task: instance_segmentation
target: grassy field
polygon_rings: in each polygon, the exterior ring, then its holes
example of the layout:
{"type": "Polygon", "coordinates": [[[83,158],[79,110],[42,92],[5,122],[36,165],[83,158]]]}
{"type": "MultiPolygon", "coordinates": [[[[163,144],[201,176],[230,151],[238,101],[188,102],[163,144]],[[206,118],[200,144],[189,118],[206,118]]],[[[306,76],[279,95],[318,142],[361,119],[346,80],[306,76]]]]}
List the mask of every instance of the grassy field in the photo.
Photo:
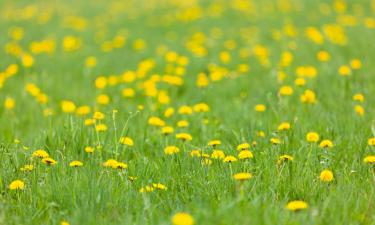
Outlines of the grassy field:
{"type": "Polygon", "coordinates": [[[158,224],[188,225],[313,224],[333,225],[354,224],[375,224],[375,41],[375,0],[266,0],[262,1],[240,0],[140,0],[136,1],[96,0],[88,1],[0,0],[0,192],[0,225],[39,224],[83,225],[90,224],[158,224]]]}

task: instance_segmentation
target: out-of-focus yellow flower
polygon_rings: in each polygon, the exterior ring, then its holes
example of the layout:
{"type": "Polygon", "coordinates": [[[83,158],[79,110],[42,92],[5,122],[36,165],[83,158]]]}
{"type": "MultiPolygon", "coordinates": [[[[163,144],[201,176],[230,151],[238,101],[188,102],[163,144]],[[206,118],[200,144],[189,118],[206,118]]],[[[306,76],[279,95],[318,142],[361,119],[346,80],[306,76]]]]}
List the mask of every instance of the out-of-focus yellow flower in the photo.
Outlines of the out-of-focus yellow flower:
{"type": "Polygon", "coordinates": [[[121,137],[120,139],[120,143],[124,145],[131,146],[135,145],[134,144],[133,140],[129,137],[121,137]]]}
{"type": "Polygon", "coordinates": [[[66,113],[74,113],[76,109],[76,106],[74,102],[67,100],[65,100],[61,102],[61,107],[63,112],[66,113]]]}
{"type": "Polygon", "coordinates": [[[309,132],[308,134],[307,132],[306,139],[307,141],[313,143],[318,142],[319,140],[319,134],[315,132],[309,132]]]}
{"type": "Polygon", "coordinates": [[[11,182],[9,186],[9,189],[12,190],[23,190],[25,187],[25,183],[21,180],[15,180],[11,182]]]}
{"type": "Polygon", "coordinates": [[[241,181],[250,180],[248,179],[252,178],[252,174],[247,172],[241,172],[243,173],[238,173],[233,175],[233,178],[236,180],[241,181]]]}
{"type": "Polygon", "coordinates": [[[320,180],[324,182],[330,182],[332,181],[334,177],[332,171],[331,171],[327,169],[325,170],[323,170],[320,174],[320,180]]]}
{"type": "Polygon", "coordinates": [[[183,212],[178,212],[180,213],[176,213],[172,218],[172,224],[175,225],[192,225],[194,224],[194,220],[192,216],[190,214],[183,212]]]}
{"type": "Polygon", "coordinates": [[[174,146],[168,146],[164,149],[164,153],[168,155],[170,155],[178,153],[180,150],[178,147],[174,146]]]}
{"type": "Polygon", "coordinates": [[[257,104],[254,109],[256,109],[254,110],[258,112],[262,112],[266,111],[266,106],[262,104],[257,104]]]}
{"type": "Polygon", "coordinates": [[[7,97],[4,102],[4,108],[8,110],[10,110],[14,109],[15,105],[15,100],[13,98],[7,97]]]}
{"type": "Polygon", "coordinates": [[[84,164],[80,161],[74,161],[70,162],[69,166],[72,167],[82,167],[83,165],[84,164]]]}
{"type": "Polygon", "coordinates": [[[299,200],[295,200],[297,201],[292,201],[287,204],[286,208],[291,211],[299,211],[305,209],[309,208],[308,207],[308,204],[306,202],[299,200]]]}

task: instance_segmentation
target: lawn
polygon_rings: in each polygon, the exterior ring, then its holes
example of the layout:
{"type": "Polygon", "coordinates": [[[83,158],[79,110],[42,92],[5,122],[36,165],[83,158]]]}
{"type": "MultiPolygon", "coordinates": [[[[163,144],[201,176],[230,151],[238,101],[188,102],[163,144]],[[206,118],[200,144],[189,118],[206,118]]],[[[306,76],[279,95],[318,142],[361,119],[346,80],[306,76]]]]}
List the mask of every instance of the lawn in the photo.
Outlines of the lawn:
{"type": "Polygon", "coordinates": [[[83,225],[99,224],[248,225],[256,224],[279,225],[320,224],[324,225],[375,224],[375,60],[375,0],[184,0],[91,0],[18,0],[0,0],[0,9],[0,225],[30,224],[83,225]]]}

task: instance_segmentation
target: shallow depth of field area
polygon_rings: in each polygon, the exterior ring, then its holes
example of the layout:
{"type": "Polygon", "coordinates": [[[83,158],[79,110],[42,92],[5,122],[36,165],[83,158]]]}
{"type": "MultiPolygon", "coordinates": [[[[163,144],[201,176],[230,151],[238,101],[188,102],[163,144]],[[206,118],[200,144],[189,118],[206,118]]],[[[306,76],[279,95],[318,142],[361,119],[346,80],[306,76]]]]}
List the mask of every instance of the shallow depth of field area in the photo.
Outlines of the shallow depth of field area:
{"type": "Polygon", "coordinates": [[[0,225],[25,224],[88,225],[99,224],[230,225],[375,224],[375,0],[186,0],[53,0],[12,1],[1,0],[0,8],[0,225]]]}

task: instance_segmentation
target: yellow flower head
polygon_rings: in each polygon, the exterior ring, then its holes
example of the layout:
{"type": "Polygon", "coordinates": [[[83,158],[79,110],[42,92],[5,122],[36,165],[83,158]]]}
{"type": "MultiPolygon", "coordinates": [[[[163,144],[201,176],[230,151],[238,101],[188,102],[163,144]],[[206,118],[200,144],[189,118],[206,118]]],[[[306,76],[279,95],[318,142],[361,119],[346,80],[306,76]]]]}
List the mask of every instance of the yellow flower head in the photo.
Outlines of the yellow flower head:
{"type": "Polygon", "coordinates": [[[193,109],[189,106],[184,105],[180,107],[179,108],[178,110],[179,114],[188,115],[192,114],[193,113],[193,109]]]}
{"type": "Polygon", "coordinates": [[[113,159],[109,159],[103,163],[104,168],[105,167],[109,167],[116,168],[118,163],[117,160],[113,159]]]}
{"type": "Polygon", "coordinates": [[[291,127],[290,123],[286,122],[281,123],[278,127],[278,130],[281,131],[289,130],[291,127]]]}
{"type": "Polygon", "coordinates": [[[315,132],[309,132],[308,134],[307,132],[306,139],[307,141],[313,143],[318,142],[319,140],[319,134],[315,132]]]}
{"type": "Polygon", "coordinates": [[[66,113],[74,113],[76,109],[76,106],[74,102],[66,100],[65,100],[61,102],[61,107],[63,112],[66,113]]]}
{"type": "Polygon", "coordinates": [[[23,190],[25,187],[25,185],[23,181],[21,180],[14,180],[14,181],[10,183],[9,188],[11,190],[23,190]]]}
{"type": "Polygon", "coordinates": [[[353,98],[354,101],[363,102],[364,102],[365,98],[363,94],[358,93],[354,95],[353,98]]]}
{"type": "Polygon", "coordinates": [[[236,162],[237,160],[237,158],[233,156],[226,156],[223,161],[229,163],[236,162]]]}
{"type": "Polygon", "coordinates": [[[167,190],[167,188],[164,184],[158,183],[154,183],[152,184],[153,188],[160,190],[167,190]]]}
{"type": "Polygon", "coordinates": [[[248,159],[253,158],[253,155],[251,151],[247,150],[243,150],[238,154],[238,158],[241,159],[248,159]]]}
{"type": "Polygon", "coordinates": [[[364,163],[373,164],[375,164],[375,155],[368,155],[370,156],[366,156],[363,160],[364,163]]]}
{"type": "Polygon", "coordinates": [[[13,98],[7,97],[4,102],[4,108],[8,110],[12,110],[15,106],[15,100],[13,98]]]}
{"type": "Polygon", "coordinates": [[[175,225],[192,225],[194,224],[194,220],[192,216],[190,214],[183,212],[178,212],[180,213],[176,213],[172,218],[172,224],[175,225]]]}
{"type": "Polygon", "coordinates": [[[305,90],[303,94],[300,97],[301,102],[304,103],[308,104],[312,104],[316,103],[317,99],[316,101],[316,95],[314,91],[310,90],[305,90]]]}
{"type": "Polygon", "coordinates": [[[371,137],[373,138],[369,138],[368,141],[368,145],[371,146],[375,146],[375,137],[371,137]]]}
{"type": "Polygon", "coordinates": [[[107,126],[104,124],[98,124],[95,126],[95,130],[98,132],[103,132],[107,130],[107,126]]]}
{"type": "Polygon", "coordinates": [[[166,126],[162,127],[162,134],[167,135],[172,134],[174,132],[174,128],[170,126],[166,126]]]}
{"type": "Polygon", "coordinates": [[[91,110],[89,106],[81,106],[77,108],[76,113],[77,115],[82,116],[89,114],[91,110]]]}
{"type": "Polygon", "coordinates": [[[94,152],[94,148],[90,146],[86,146],[84,150],[85,150],[86,153],[93,153],[94,152]]]}
{"type": "Polygon", "coordinates": [[[193,150],[190,152],[190,156],[193,157],[201,157],[201,150],[193,150]]]}
{"type": "Polygon", "coordinates": [[[186,133],[178,133],[177,135],[176,133],[176,138],[181,140],[184,141],[190,141],[192,140],[192,136],[190,134],[186,133]]]}
{"type": "Polygon", "coordinates": [[[178,153],[180,150],[178,147],[174,146],[168,146],[164,149],[164,153],[168,155],[170,155],[178,153]]]}
{"type": "Polygon", "coordinates": [[[95,111],[93,115],[93,119],[96,120],[103,120],[105,118],[105,114],[101,112],[97,111],[95,111]]]}
{"type": "Polygon", "coordinates": [[[48,158],[43,158],[42,161],[44,164],[50,165],[54,165],[58,162],[57,161],[51,158],[47,157],[48,158]]]}
{"type": "Polygon", "coordinates": [[[32,171],[34,168],[34,166],[32,165],[26,165],[19,170],[24,171],[32,171]]]}
{"type": "Polygon", "coordinates": [[[250,149],[250,144],[248,143],[241,143],[243,144],[239,144],[237,147],[237,151],[248,150],[250,149]]]}
{"type": "Polygon", "coordinates": [[[330,182],[332,181],[334,177],[332,171],[331,171],[327,169],[325,170],[323,170],[320,174],[320,180],[324,182],[330,182]]]}
{"type": "Polygon", "coordinates": [[[120,143],[124,145],[131,146],[135,145],[134,144],[133,140],[129,137],[121,137],[120,139],[120,143]]]}
{"type": "Polygon", "coordinates": [[[279,165],[285,162],[292,161],[293,161],[294,158],[292,156],[288,155],[281,155],[278,159],[277,164],[279,165]]]}
{"type": "Polygon", "coordinates": [[[70,162],[69,166],[72,167],[79,167],[83,166],[83,163],[80,161],[74,161],[70,162]]]}
{"type": "Polygon", "coordinates": [[[223,151],[221,150],[213,150],[212,155],[211,153],[211,158],[216,159],[224,159],[225,157],[225,155],[223,151]]]}
{"type": "Polygon", "coordinates": [[[256,109],[254,110],[258,112],[262,112],[266,111],[266,106],[262,104],[257,104],[254,109],[256,109]]]}
{"type": "Polygon", "coordinates": [[[279,91],[279,95],[284,96],[289,96],[293,94],[293,88],[290,86],[282,86],[279,91]]]}
{"type": "Polygon", "coordinates": [[[208,146],[215,147],[221,145],[221,141],[219,140],[213,140],[208,142],[208,146]]]}
{"type": "Polygon", "coordinates": [[[271,137],[270,142],[275,145],[281,144],[281,140],[278,138],[272,138],[271,137]]]}
{"type": "Polygon", "coordinates": [[[233,175],[233,178],[236,180],[240,181],[244,181],[249,179],[252,178],[252,174],[247,172],[241,172],[243,173],[238,173],[233,175]]]}
{"type": "Polygon", "coordinates": [[[32,153],[32,157],[42,158],[46,158],[50,156],[49,155],[45,150],[39,149],[37,150],[32,153]]]}
{"type": "Polygon", "coordinates": [[[199,103],[193,106],[193,110],[196,112],[208,112],[209,110],[209,106],[205,103],[199,103]]]}
{"type": "Polygon", "coordinates": [[[305,209],[309,208],[308,207],[308,204],[306,202],[298,200],[294,201],[292,201],[287,204],[286,208],[291,211],[299,211],[305,209]]]}
{"type": "Polygon", "coordinates": [[[332,148],[333,146],[333,145],[332,141],[328,140],[322,140],[319,145],[321,148],[332,148]]]}
{"type": "Polygon", "coordinates": [[[156,126],[160,127],[165,126],[165,122],[159,118],[157,117],[150,117],[148,120],[148,124],[152,126],[156,126]]]}

